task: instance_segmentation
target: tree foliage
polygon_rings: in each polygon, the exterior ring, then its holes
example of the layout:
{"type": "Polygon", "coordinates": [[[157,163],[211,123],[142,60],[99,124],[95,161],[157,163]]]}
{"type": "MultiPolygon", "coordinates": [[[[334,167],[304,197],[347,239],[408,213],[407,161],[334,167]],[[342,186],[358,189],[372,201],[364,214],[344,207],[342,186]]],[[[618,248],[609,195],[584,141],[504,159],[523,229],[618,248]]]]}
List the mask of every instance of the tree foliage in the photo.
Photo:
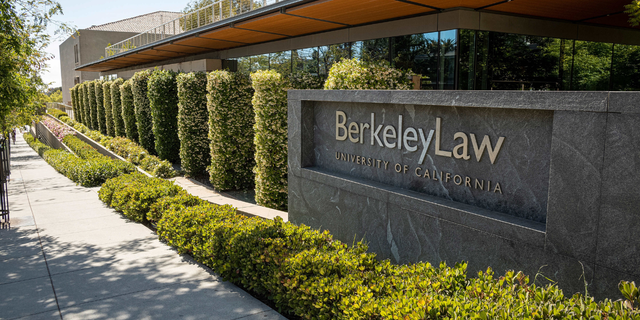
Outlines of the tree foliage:
{"type": "Polygon", "coordinates": [[[53,20],[54,15],[62,14],[62,8],[59,3],[51,0],[0,0],[0,128],[3,132],[11,127],[27,122],[37,107],[36,103],[42,98],[46,85],[42,80],[40,74],[47,66],[47,61],[51,60],[52,56],[43,50],[50,42],[52,36],[45,32],[50,23],[58,26],[57,33],[69,33],[73,30],[65,24],[53,20]]]}
{"type": "Polygon", "coordinates": [[[631,0],[633,1],[629,4],[625,6],[625,13],[629,14],[629,20],[628,20],[631,26],[635,27],[639,25],[640,25],[640,0],[631,0]]]}

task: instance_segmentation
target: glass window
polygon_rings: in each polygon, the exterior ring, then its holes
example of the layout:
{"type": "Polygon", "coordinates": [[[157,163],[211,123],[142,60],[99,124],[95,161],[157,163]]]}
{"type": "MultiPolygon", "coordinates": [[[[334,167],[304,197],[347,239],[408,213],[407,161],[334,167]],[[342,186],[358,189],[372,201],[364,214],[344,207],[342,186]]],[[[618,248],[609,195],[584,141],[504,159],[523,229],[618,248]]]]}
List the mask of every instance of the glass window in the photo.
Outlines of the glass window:
{"type": "Polygon", "coordinates": [[[269,70],[269,54],[264,54],[260,55],[250,56],[251,62],[251,72],[254,72],[260,70],[269,70]]]}
{"type": "Polygon", "coordinates": [[[575,48],[573,56],[573,66],[571,90],[609,90],[612,50],[613,44],[607,43],[584,41],[575,40],[575,48]]]}
{"type": "Polygon", "coordinates": [[[640,90],[640,64],[640,46],[624,45],[616,44],[614,48],[614,53],[612,63],[612,90],[621,91],[627,91],[631,90],[635,91],[640,90]]]}
{"type": "Polygon", "coordinates": [[[415,73],[421,75],[421,89],[436,89],[438,60],[438,32],[433,33],[417,34],[392,38],[391,52],[392,64],[395,68],[404,69],[410,69],[415,73]]]}
{"type": "Polygon", "coordinates": [[[439,72],[438,79],[438,89],[455,89],[456,85],[455,83],[456,65],[456,55],[457,39],[456,30],[440,31],[440,41],[439,64],[438,68],[439,72]]]}
{"type": "Polygon", "coordinates": [[[270,53],[270,69],[278,72],[283,75],[287,75],[291,73],[291,51],[281,51],[283,52],[270,53]]]}
{"type": "Polygon", "coordinates": [[[381,61],[381,60],[389,62],[389,38],[382,38],[380,39],[369,40],[354,42],[352,45],[352,58],[356,58],[362,61],[368,62],[377,61],[381,61]]]}
{"type": "Polygon", "coordinates": [[[318,50],[317,46],[312,48],[308,48],[295,50],[292,50],[292,54],[293,72],[305,72],[318,75],[318,50]]]}
{"type": "Polygon", "coordinates": [[[243,73],[247,73],[247,74],[251,72],[251,57],[242,57],[237,59],[237,71],[243,73]]]}
{"type": "Polygon", "coordinates": [[[341,44],[337,44],[328,46],[323,46],[319,47],[319,70],[321,74],[326,75],[328,74],[331,67],[334,63],[346,58],[346,60],[350,58],[351,47],[351,43],[345,43],[341,44]]]}
{"type": "Polygon", "coordinates": [[[459,40],[458,44],[459,52],[459,67],[458,88],[461,90],[475,90],[475,76],[476,40],[477,39],[475,30],[459,30],[459,40]]]}

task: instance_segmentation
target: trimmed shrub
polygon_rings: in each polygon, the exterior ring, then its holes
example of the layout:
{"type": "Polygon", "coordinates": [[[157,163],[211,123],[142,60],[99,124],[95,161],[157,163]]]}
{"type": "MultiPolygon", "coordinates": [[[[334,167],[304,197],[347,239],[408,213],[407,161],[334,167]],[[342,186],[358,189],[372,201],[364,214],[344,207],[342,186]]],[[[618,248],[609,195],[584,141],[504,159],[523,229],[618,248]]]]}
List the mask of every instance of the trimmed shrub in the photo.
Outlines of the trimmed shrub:
{"type": "Polygon", "coordinates": [[[180,159],[180,141],[178,137],[178,127],[177,123],[178,109],[178,99],[176,78],[177,73],[170,70],[156,70],[148,77],[148,86],[147,90],[153,125],[153,134],[155,138],[155,150],[159,158],[165,160],[172,162],[178,162],[180,159]]]}
{"type": "Polygon", "coordinates": [[[110,92],[111,96],[112,111],[113,123],[113,136],[125,137],[126,135],[124,120],[122,114],[121,94],[120,87],[124,81],[122,78],[118,78],[111,82],[110,92]]]}
{"type": "Polygon", "coordinates": [[[207,108],[207,75],[203,72],[197,72],[195,73],[182,73],[178,75],[177,80],[178,95],[179,99],[178,110],[178,135],[180,142],[180,154],[181,166],[185,171],[186,175],[191,176],[201,175],[205,173],[210,161],[208,113],[207,108]]]}
{"type": "MultiPolygon", "coordinates": [[[[107,157],[101,155],[98,157],[92,157],[85,159],[80,158],[66,151],[52,149],[32,138],[29,140],[25,134],[25,139],[43,158],[48,163],[59,172],[78,184],[87,187],[94,187],[102,184],[109,179],[128,173],[135,171],[135,167],[128,163],[117,160],[113,160],[107,157]]],[[[74,147],[80,148],[81,140],[78,144],[74,140],[74,147]]],[[[67,136],[68,138],[73,136],[67,136]]]]}
{"type": "Polygon", "coordinates": [[[174,196],[168,196],[160,199],[155,203],[151,206],[149,211],[147,214],[147,220],[154,222],[158,222],[163,216],[165,212],[180,211],[186,208],[201,205],[207,204],[208,202],[190,194],[186,193],[180,193],[174,196]]]}
{"type": "Polygon", "coordinates": [[[103,88],[104,80],[94,80],[94,84],[96,100],[96,106],[98,118],[98,128],[93,130],[99,130],[103,135],[107,135],[106,122],[106,115],[104,105],[104,99],[103,88]]]}
{"type": "Polygon", "coordinates": [[[125,215],[132,220],[139,222],[145,222],[147,214],[154,203],[158,200],[164,197],[187,193],[179,186],[175,185],[173,181],[169,181],[161,179],[135,179],[121,186],[112,193],[111,200],[111,206],[125,215]]]}
{"type": "Polygon", "coordinates": [[[62,141],[65,136],[75,134],[75,132],[67,126],[63,125],[56,121],[48,117],[44,117],[43,121],[42,119],[42,124],[48,128],[56,138],[60,141],[62,141]]]}
{"type": "Polygon", "coordinates": [[[78,101],[78,84],[75,85],[75,86],[70,89],[70,92],[72,100],[72,105],[74,116],[77,119],[81,119],[81,115],[80,107],[78,101]]]}
{"type": "Polygon", "coordinates": [[[385,61],[373,62],[366,62],[355,59],[344,59],[334,64],[331,68],[327,79],[324,86],[324,90],[363,90],[367,89],[376,90],[408,90],[412,89],[412,83],[410,79],[411,72],[392,68],[385,61]]]}
{"type": "Polygon", "coordinates": [[[94,148],[88,144],[84,142],[75,136],[71,135],[67,135],[62,140],[66,146],[67,146],[79,157],[86,160],[91,159],[99,158],[105,156],[100,153],[94,148]]]}
{"type": "Polygon", "coordinates": [[[144,171],[161,178],[169,178],[174,177],[176,173],[172,166],[168,161],[162,160],[155,156],[148,154],[150,153],[137,144],[128,139],[120,137],[116,137],[108,141],[108,143],[104,144],[106,148],[124,158],[135,165],[140,166],[144,171]]]}
{"type": "Polygon", "coordinates": [[[32,134],[28,132],[27,132],[23,134],[23,136],[25,140],[36,152],[39,156],[43,157],[43,156],[46,151],[53,150],[52,148],[46,145],[38,140],[34,138],[32,134]]]}
{"type": "Polygon", "coordinates": [[[83,99],[82,97],[83,105],[83,124],[89,128],[93,127],[92,126],[91,113],[91,105],[89,101],[89,82],[83,82],[81,88],[83,99]]]}
{"type": "Polygon", "coordinates": [[[153,134],[153,125],[149,101],[147,93],[148,91],[148,79],[151,74],[151,70],[146,70],[135,73],[131,80],[131,85],[135,110],[136,121],[138,133],[138,140],[141,146],[153,154],[155,154],[155,138],[153,134]]]}
{"type": "Polygon", "coordinates": [[[103,106],[105,111],[106,131],[107,136],[115,136],[114,129],[114,124],[112,102],[111,87],[112,81],[106,81],[102,84],[103,96],[103,106]]]}
{"type": "Polygon", "coordinates": [[[122,175],[108,180],[103,184],[98,192],[99,199],[109,206],[112,207],[113,194],[117,191],[123,189],[127,185],[133,183],[145,183],[151,179],[151,178],[137,171],[130,174],[122,175]]]}
{"type": "Polygon", "coordinates": [[[236,73],[225,71],[214,71],[208,74],[207,93],[207,104],[209,112],[209,135],[211,155],[211,165],[208,169],[210,174],[210,180],[214,188],[222,190],[241,189],[251,189],[254,185],[254,176],[252,170],[255,165],[253,141],[254,137],[253,127],[255,123],[255,115],[251,101],[254,92],[249,77],[241,73],[236,73]]]}
{"type": "Polygon", "coordinates": [[[56,118],[60,119],[63,116],[67,116],[68,118],[68,114],[65,112],[58,109],[50,109],[46,111],[48,112],[48,113],[56,118]]]}
{"type": "Polygon", "coordinates": [[[289,87],[288,81],[275,71],[258,71],[250,75],[255,93],[252,100],[255,113],[254,137],[255,151],[255,197],[257,204],[270,208],[286,210],[288,190],[287,177],[287,107],[287,91],[289,87]]]}
{"type": "Polygon", "coordinates": [[[86,88],[88,91],[88,100],[90,108],[91,125],[87,127],[93,130],[100,130],[99,112],[97,107],[96,92],[96,81],[88,81],[86,88]]]}
{"type": "Polygon", "coordinates": [[[123,82],[123,83],[120,87],[122,115],[126,136],[129,139],[133,141],[138,142],[138,131],[137,127],[135,111],[131,80],[131,79],[128,80],[123,82]]]}

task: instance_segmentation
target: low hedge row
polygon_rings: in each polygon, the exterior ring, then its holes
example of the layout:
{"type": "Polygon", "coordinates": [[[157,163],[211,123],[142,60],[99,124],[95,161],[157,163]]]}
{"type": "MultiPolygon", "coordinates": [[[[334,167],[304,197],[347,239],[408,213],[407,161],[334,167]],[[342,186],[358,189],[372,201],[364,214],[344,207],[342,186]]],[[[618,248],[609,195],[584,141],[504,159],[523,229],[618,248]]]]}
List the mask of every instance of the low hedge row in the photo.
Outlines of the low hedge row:
{"type": "Polygon", "coordinates": [[[203,72],[196,72],[192,73],[182,73],[177,76],[178,98],[178,114],[177,118],[178,130],[178,135],[180,142],[180,155],[181,165],[187,175],[192,176],[197,176],[205,174],[207,167],[210,163],[208,116],[207,105],[207,75],[203,72]]]}
{"type": "Polygon", "coordinates": [[[124,81],[122,78],[118,78],[111,82],[111,89],[110,87],[112,110],[113,124],[113,128],[114,136],[125,137],[125,128],[122,110],[121,97],[121,92],[120,87],[124,81]]]}
{"type": "Polygon", "coordinates": [[[68,118],[68,114],[65,112],[58,109],[50,109],[46,111],[48,112],[48,113],[58,119],[59,119],[63,116],[67,116],[68,118]]]}
{"type": "Polygon", "coordinates": [[[169,178],[173,177],[177,174],[170,163],[150,154],[146,150],[130,140],[122,137],[113,138],[108,136],[103,135],[97,131],[89,129],[82,124],[67,117],[61,117],[61,121],[74,128],[118,155],[130,162],[155,176],[162,178],[169,178]]]}
{"type": "Polygon", "coordinates": [[[155,151],[160,159],[167,160],[171,162],[179,162],[180,158],[180,141],[178,137],[178,98],[176,77],[177,73],[170,70],[154,70],[148,78],[147,96],[151,113],[152,124],[155,151]]]}
{"type": "Polygon", "coordinates": [[[379,261],[373,253],[367,253],[367,245],[358,243],[350,247],[334,239],[327,231],[322,232],[284,222],[279,218],[272,220],[237,215],[235,208],[205,203],[186,197],[181,189],[168,182],[133,174],[121,176],[107,181],[99,191],[100,197],[107,204],[139,220],[156,218],[158,236],[182,253],[189,253],[198,261],[208,266],[228,280],[271,300],[280,311],[305,319],[634,319],[640,319],[640,310],[633,307],[640,299],[635,284],[622,281],[619,287],[627,301],[596,300],[578,293],[568,298],[554,285],[539,286],[529,282],[529,278],[520,272],[509,271],[497,278],[491,268],[473,277],[467,275],[465,263],[451,267],[443,263],[436,267],[428,263],[393,265],[387,260],[379,261]]]}
{"type": "Polygon", "coordinates": [[[254,185],[254,177],[253,170],[255,166],[254,149],[254,127],[256,116],[254,112],[251,100],[254,94],[250,79],[247,75],[238,72],[220,71],[214,71],[208,74],[207,91],[207,100],[211,164],[208,169],[210,176],[210,181],[214,188],[221,190],[230,190],[237,189],[241,190],[252,189],[254,185]]]}
{"type": "Polygon", "coordinates": [[[77,156],[66,151],[61,150],[51,149],[32,137],[30,133],[25,133],[24,137],[28,144],[42,156],[44,160],[59,172],[78,184],[85,187],[92,187],[99,186],[109,179],[135,171],[135,167],[128,163],[111,159],[101,155],[97,156],[91,155],[91,152],[87,150],[81,150],[83,142],[72,136],[64,137],[72,141],[73,146],[82,154],[89,157],[85,159],[77,156]]]}
{"type": "Polygon", "coordinates": [[[124,81],[120,87],[121,99],[122,114],[126,137],[131,140],[135,142],[139,142],[137,125],[135,111],[134,101],[131,82],[132,83],[131,79],[124,81]]]}

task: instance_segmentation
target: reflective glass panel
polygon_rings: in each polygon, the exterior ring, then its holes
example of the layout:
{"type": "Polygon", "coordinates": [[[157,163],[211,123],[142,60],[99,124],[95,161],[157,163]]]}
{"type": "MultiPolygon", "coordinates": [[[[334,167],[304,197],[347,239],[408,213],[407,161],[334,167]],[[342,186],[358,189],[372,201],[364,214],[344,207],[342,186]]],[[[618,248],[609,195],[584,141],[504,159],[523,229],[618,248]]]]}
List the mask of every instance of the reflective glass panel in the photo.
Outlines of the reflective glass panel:
{"type": "Polygon", "coordinates": [[[608,90],[609,86],[611,65],[612,48],[612,44],[599,42],[581,41],[576,40],[573,58],[573,66],[571,90],[608,90]]]}
{"type": "Polygon", "coordinates": [[[459,50],[459,66],[458,89],[463,90],[475,90],[475,74],[476,42],[476,30],[463,30],[465,29],[459,31],[459,40],[458,44],[459,50]]]}
{"type": "Polygon", "coordinates": [[[254,72],[260,70],[269,70],[269,54],[261,54],[263,55],[259,55],[251,56],[251,72],[254,72]]]}
{"type": "Polygon", "coordinates": [[[454,89],[455,87],[456,50],[457,44],[456,37],[457,39],[456,30],[440,31],[440,43],[439,62],[438,89],[454,89]]]}
{"type": "Polygon", "coordinates": [[[305,72],[318,75],[318,48],[316,47],[302,49],[292,50],[293,72],[305,72]]]}
{"type": "Polygon", "coordinates": [[[291,51],[281,51],[283,52],[270,53],[270,70],[274,70],[283,75],[287,75],[291,73],[291,51]]]}
{"type": "Polygon", "coordinates": [[[323,46],[319,47],[319,68],[320,74],[327,75],[333,64],[345,58],[350,59],[351,43],[344,43],[342,44],[338,44],[327,46],[323,46]]]}
{"type": "Polygon", "coordinates": [[[369,40],[354,42],[352,45],[352,58],[356,58],[362,61],[370,62],[373,61],[381,61],[381,60],[389,62],[389,38],[381,38],[379,39],[369,40]]]}
{"type": "Polygon", "coordinates": [[[391,52],[392,64],[395,68],[404,69],[410,69],[415,73],[421,75],[421,89],[436,89],[438,60],[438,32],[433,33],[417,34],[392,38],[391,52]]]}
{"type": "Polygon", "coordinates": [[[621,91],[627,91],[631,90],[636,91],[640,90],[640,46],[615,44],[614,53],[612,63],[612,90],[621,91]]]}

